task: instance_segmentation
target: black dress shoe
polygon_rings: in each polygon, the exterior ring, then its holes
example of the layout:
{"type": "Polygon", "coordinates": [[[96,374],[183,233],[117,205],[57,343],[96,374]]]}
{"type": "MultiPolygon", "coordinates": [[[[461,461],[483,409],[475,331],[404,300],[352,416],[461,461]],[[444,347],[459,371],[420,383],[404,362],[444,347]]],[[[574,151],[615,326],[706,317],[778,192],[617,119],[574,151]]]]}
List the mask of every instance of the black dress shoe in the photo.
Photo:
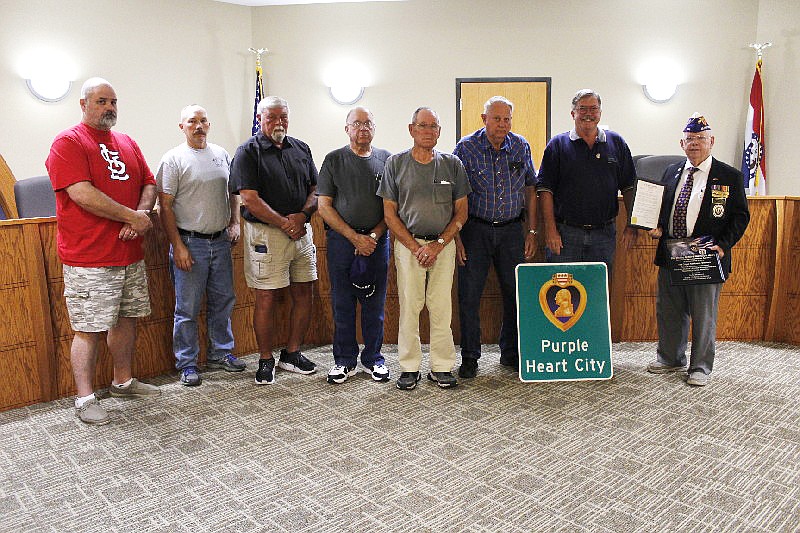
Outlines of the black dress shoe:
{"type": "Polygon", "coordinates": [[[517,368],[519,365],[519,359],[517,355],[509,356],[501,355],[500,359],[500,363],[502,366],[509,367],[517,368]]]}
{"type": "Polygon", "coordinates": [[[464,378],[473,378],[477,375],[478,367],[478,360],[473,358],[462,357],[462,363],[459,369],[458,373],[459,377],[464,378]]]}

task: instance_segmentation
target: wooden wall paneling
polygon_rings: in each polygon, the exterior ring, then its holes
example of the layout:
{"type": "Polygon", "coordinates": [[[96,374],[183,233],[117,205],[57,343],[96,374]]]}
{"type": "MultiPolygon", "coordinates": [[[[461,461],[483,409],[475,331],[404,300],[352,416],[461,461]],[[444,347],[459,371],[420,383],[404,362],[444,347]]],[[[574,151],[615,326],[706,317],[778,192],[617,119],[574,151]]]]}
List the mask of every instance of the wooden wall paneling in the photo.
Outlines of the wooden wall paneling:
{"type": "MultiPolygon", "coordinates": [[[[610,321],[612,342],[618,342],[622,339],[621,332],[624,325],[624,317],[625,283],[628,278],[628,271],[630,270],[633,257],[629,249],[623,250],[619,243],[620,238],[624,231],[627,224],[624,214],[625,210],[621,197],[618,201],[619,205],[619,215],[616,219],[617,243],[612,269],[608,274],[610,284],[608,288],[610,321]]],[[[641,237],[637,233],[637,240],[641,237]]]]}
{"type": "Polygon", "coordinates": [[[50,334],[50,318],[48,312],[48,296],[45,272],[42,263],[42,250],[36,223],[0,222],[0,297],[3,303],[0,307],[0,320],[3,324],[0,334],[0,408],[10,408],[53,399],[56,395],[53,378],[54,350],[50,334]]]}
{"type": "Polygon", "coordinates": [[[774,271],[776,222],[775,200],[767,198],[760,197],[749,199],[749,206],[751,217],[747,230],[740,241],[734,247],[732,253],[732,272],[730,277],[724,284],[721,292],[718,319],[717,336],[718,340],[764,340],[772,294],[770,279],[774,271]]]}
{"type": "Polygon", "coordinates": [[[797,238],[800,227],[800,198],[786,198],[779,201],[778,238],[776,245],[776,265],[773,289],[773,304],[770,309],[771,317],[770,325],[774,340],[794,344],[800,344],[800,313],[797,312],[800,301],[800,277],[797,272],[800,264],[800,242],[797,238]]]}

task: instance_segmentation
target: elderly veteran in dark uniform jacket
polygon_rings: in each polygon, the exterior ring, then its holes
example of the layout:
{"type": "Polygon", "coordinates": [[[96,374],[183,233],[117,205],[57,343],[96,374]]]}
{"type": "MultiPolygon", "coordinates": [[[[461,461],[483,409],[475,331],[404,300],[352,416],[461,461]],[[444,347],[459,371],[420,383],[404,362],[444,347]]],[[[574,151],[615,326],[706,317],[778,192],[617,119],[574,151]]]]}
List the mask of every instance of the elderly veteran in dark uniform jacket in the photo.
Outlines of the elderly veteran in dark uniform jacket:
{"type": "Polygon", "coordinates": [[[688,385],[705,386],[713,369],[718,305],[722,282],[693,285],[671,285],[666,239],[709,236],[717,243],[711,248],[719,254],[725,279],[731,271],[731,250],[745,232],[750,218],[741,171],[711,157],[715,139],[705,118],[696,113],[688,120],[680,145],[688,157],[686,161],[668,167],[662,179],[665,186],[658,228],[650,231],[651,238],[660,238],[654,262],[659,266],[658,278],[657,315],[659,339],[656,359],[646,367],[650,373],[667,373],[687,370],[686,350],[690,319],[692,327],[692,345],[688,368],[688,385]]]}

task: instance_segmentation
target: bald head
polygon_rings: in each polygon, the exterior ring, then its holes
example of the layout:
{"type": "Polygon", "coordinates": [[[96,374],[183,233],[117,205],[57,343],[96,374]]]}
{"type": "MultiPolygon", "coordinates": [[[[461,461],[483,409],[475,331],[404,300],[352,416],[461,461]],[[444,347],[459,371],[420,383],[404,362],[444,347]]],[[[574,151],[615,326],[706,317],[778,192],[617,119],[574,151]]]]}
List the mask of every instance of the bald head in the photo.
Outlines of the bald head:
{"type": "Polygon", "coordinates": [[[117,118],[117,97],[113,88],[109,82],[102,78],[94,77],[85,81],[81,89],[81,96],[80,103],[83,115],[82,122],[91,127],[100,130],[108,131],[116,124],[117,118]]]}

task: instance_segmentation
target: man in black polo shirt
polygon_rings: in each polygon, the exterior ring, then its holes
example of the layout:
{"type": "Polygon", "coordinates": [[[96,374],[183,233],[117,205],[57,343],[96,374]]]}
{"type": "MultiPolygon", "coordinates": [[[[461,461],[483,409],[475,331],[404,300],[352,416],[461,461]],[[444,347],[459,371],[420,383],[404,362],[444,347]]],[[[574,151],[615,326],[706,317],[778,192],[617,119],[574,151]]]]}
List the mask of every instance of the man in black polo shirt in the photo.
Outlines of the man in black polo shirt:
{"type": "MultiPolygon", "coordinates": [[[[635,180],[635,170],[630,150],[620,134],[597,127],[602,114],[600,95],[590,89],[582,89],[573,97],[571,114],[575,124],[574,130],[554,136],[546,147],[539,171],[537,185],[543,222],[547,258],[549,262],[605,262],[611,275],[616,242],[615,218],[618,212],[617,194],[621,190],[628,213],[632,205],[635,180]]],[[[626,227],[624,240],[629,242],[636,230],[626,227]]]]}
{"type": "Polygon", "coordinates": [[[305,374],[315,373],[316,365],[299,351],[311,318],[312,282],[317,279],[315,246],[309,221],[317,206],[316,192],[317,172],[309,147],[300,140],[288,136],[289,110],[287,101],[272,95],[260,101],[257,110],[262,129],[238,148],[231,164],[231,179],[242,200],[242,216],[244,220],[244,266],[246,283],[256,291],[253,324],[260,355],[259,366],[255,379],[256,384],[273,384],[275,362],[272,354],[274,301],[277,290],[288,286],[292,300],[289,336],[286,348],[281,350],[278,367],[290,371],[305,374]]]}

